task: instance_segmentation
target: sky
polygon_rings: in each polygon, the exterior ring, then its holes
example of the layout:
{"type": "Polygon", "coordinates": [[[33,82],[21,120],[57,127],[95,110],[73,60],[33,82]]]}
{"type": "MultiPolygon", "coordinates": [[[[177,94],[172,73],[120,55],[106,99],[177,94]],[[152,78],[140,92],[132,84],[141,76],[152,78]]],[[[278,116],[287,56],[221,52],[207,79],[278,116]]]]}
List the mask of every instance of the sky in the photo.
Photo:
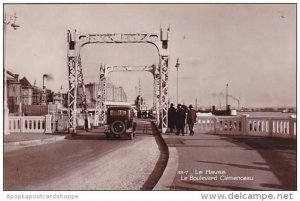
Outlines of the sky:
{"type": "MultiPolygon", "coordinates": [[[[8,16],[16,13],[18,17],[17,22],[21,27],[17,30],[7,29],[6,38],[6,65],[8,70],[26,77],[33,83],[35,79],[38,86],[42,86],[42,75],[46,73],[52,75],[53,79],[45,81],[47,87],[57,92],[62,85],[64,93],[68,90],[67,59],[67,29],[75,29],[82,33],[130,33],[159,32],[160,27],[170,27],[169,48],[169,98],[171,103],[176,103],[177,77],[175,65],[178,57],[180,62],[178,74],[179,90],[179,103],[194,104],[197,98],[197,106],[225,106],[225,90],[228,83],[228,92],[233,98],[229,98],[229,104],[236,108],[238,99],[241,107],[257,107],[296,106],[296,4],[137,4],[86,4],[82,5],[62,4],[45,4],[41,5],[33,4],[5,4],[4,9],[8,16]]],[[[81,51],[84,79],[86,83],[93,82],[98,83],[99,68],[100,64],[111,65],[126,65],[141,66],[157,64],[159,60],[156,48],[149,44],[90,44],[83,47],[81,51]]],[[[149,72],[134,72],[119,73],[110,73],[109,79],[117,86],[123,86],[129,100],[134,100],[137,95],[136,87],[140,79],[142,90],[142,95],[148,103],[152,104],[153,78],[149,72]]]]}

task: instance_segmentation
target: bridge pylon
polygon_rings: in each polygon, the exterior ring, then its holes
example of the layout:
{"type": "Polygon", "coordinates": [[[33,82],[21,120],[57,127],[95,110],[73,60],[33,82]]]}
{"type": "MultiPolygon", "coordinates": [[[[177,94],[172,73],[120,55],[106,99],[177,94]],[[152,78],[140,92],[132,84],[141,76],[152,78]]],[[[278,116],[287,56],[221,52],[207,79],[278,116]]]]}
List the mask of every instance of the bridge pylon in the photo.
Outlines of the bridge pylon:
{"type": "MultiPolygon", "coordinates": [[[[84,34],[76,32],[76,30],[72,32],[68,30],[68,72],[69,86],[68,97],[69,131],[76,133],[76,120],[78,87],[83,83],[83,77],[81,82],[82,68],[80,60],[80,48],[88,44],[97,43],[148,43],[154,45],[158,51],[159,59],[159,64],[154,71],[154,91],[156,98],[156,109],[157,113],[156,116],[157,122],[156,120],[157,125],[160,125],[162,132],[165,133],[168,127],[168,118],[167,114],[168,106],[168,68],[169,56],[168,54],[169,28],[166,30],[160,29],[160,33],[143,33],[115,34],[117,33],[109,34],[84,34]]],[[[104,111],[105,94],[100,93],[99,98],[102,102],[98,108],[98,112],[101,111],[101,116],[99,113],[96,115],[100,116],[100,121],[104,121],[104,116],[102,119],[102,115],[104,111]]],[[[100,78],[101,86],[105,88],[105,79],[100,78]]],[[[104,72],[104,78],[106,72],[104,72]]]]}

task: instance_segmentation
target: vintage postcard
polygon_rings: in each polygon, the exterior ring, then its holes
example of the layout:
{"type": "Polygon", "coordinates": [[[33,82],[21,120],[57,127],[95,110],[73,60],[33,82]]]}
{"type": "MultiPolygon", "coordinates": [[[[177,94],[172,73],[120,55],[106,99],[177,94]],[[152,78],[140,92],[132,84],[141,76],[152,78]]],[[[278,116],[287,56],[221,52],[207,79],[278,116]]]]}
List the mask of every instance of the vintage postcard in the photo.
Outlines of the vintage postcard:
{"type": "MultiPolygon", "coordinates": [[[[59,198],[61,191],[222,191],[242,192],[253,191],[281,191],[280,195],[274,194],[274,199],[291,199],[286,191],[297,191],[296,152],[297,148],[296,83],[296,4],[54,4],[4,3],[3,8],[3,70],[4,91],[3,98],[3,147],[3,191],[55,191],[54,199],[59,198]]],[[[232,196],[236,199],[245,199],[238,194],[232,196]]]]}

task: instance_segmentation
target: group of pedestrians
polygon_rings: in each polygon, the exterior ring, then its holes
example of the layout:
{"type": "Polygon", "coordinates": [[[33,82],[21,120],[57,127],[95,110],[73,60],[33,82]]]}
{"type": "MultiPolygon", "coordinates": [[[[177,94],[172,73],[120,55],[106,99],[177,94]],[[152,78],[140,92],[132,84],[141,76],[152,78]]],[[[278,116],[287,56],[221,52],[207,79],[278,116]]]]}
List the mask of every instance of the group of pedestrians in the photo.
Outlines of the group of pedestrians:
{"type": "Polygon", "coordinates": [[[170,106],[170,107],[168,110],[168,123],[171,134],[172,133],[176,127],[176,135],[180,135],[180,133],[183,135],[185,135],[185,133],[184,129],[186,125],[187,123],[188,125],[189,131],[191,136],[194,135],[194,131],[193,129],[194,125],[196,122],[196,111],[194,110],[192,105],[189,105],[189,107],[179,104],[177,105],[177,109],[175,108],[173,102],[170,106]]]}

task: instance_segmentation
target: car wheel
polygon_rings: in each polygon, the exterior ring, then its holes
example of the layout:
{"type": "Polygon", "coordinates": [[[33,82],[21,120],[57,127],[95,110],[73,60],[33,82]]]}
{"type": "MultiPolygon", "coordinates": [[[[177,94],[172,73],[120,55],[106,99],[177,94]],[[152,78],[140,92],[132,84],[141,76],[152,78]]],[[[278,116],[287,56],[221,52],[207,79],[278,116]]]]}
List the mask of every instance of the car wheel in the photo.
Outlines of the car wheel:
{"type": "Polygon", "coordinates": [[[111,132],[115,135],[119,135],[124,133],[126,129],[125,123],[123,121],[117,120],[115,121],[111,124],[111,132]]]}

